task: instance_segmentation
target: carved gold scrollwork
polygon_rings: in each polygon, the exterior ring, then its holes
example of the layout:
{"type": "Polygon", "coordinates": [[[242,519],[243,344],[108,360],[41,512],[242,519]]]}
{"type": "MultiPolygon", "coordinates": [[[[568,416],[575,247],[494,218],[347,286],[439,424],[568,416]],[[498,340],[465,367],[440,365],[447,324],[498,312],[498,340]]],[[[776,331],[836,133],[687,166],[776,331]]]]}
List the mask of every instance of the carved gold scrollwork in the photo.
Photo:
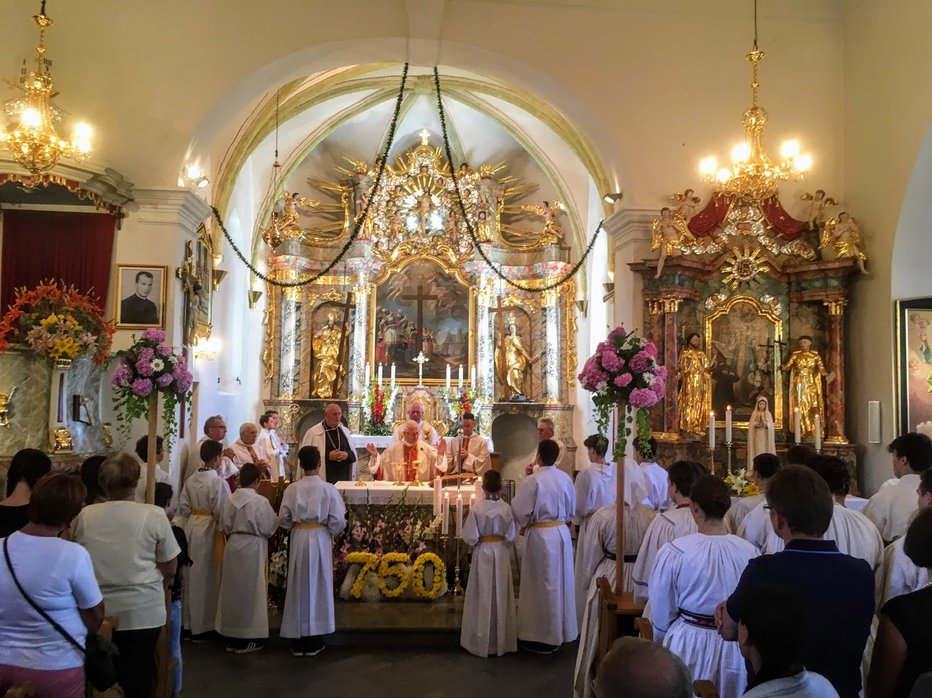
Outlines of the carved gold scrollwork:
{"type": "Polygon", "coordinates": [[[844,308],[847,302],[844,298],[839,300],[833,300],[823,301],[823,305],[827,308],[830,316],[842,316],[844,312],[844,308]]]}

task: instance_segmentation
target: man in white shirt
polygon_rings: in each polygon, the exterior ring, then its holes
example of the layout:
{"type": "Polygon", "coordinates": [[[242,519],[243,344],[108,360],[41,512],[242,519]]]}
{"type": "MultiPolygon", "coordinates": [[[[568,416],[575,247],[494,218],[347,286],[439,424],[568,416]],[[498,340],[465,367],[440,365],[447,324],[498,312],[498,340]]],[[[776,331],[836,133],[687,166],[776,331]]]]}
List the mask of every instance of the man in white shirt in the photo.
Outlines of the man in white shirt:
{"type": "MultiPolygon", "coordinates": [[[[310,445],[316,447],[321,455],[319,478],[331,484],[344,480],[355,480],[357,473],[357,462],[356,451],[353,447],[350,432],[342,422],[342,407],[336,403],[330,403],[325,407],[323,420],[309,429],[301,440],[300,449],[310,445]]],[[[303,470],[299,467],[295,475],[295,480],[303,478],[303,470]]]]}
{"type": "MultiPolygon", "coordinates": [[[[181,455],[184,462],[179,484],[178,491],[182,490],[185,483],[201,466],[200,449],[204,442],[211,440],[216,441],[225,446],[227,428],[224,418],[220,415],[214,415],[206,418],[203,429],[204,434],[193,447],[187,448],[187,454],[181,455]]],[[[217,472],[224,480],[234,476],[238,473],[238,467],[233,464],[234,451],[228,447],[224,447],[221,464],[217,472]]]]}
{"type": "Polygon", "coordinates": [[[446,450],[447,465],[445,472],[450,473],[473,473],[480,476],[487,470],[491,468],[491,460],[487,442],[485,438],[474,433],[475,423],[475,416],[471,413],[467,412],[462,415],[461,428],[461,434],[451,439],[446,450]]]}
{"type": "MultiPolygon", "coordinates": [[[[424,408],[422,403],[415,401],[410,404],[408,411],[408,419],[416,422],[419,428],[419,439],[424,440],[436,449],[439,445],[440,437],[435,428],[431,425],[423,422],[424,408]]],[[[404,425],[399,425],[393,433],[393,443],[400,443],[404,440],[402,436],[404,425]]]]}
{"type": "MultiPolygon", "coordinates": [[[[550,440],[557,444],[559,450],[559,454],[555,464],[559,468],[565,470],[564,462],[566,455],[566,450],[565,446],[561,440],[555,438],[555,425],[553,419],[549,417],[543,417],[537,420],[537,432],[539,441],[550,440]]],[[[525,467],[525,474],[529,475],[535,472],[539,469],[536,459],[536,449],[534,453],[531,457],[533,460],[525,467]]],[[[574,466],[573,471],[576,471],[574,466]]]]}
{"type": "MultiPolygon", "coordinates": [[[[748,475],[748,480],[755,484],[760,490],[759,494],[741,498],[732,506],[728,513],[727,519],[731,531],[736,532],[750,513],[765,501],[767,486],[770,480],[781,468],[781,461],[777,455],[769,453],[759,453],[752,461],[753,469],[748,475]]],[[[764,519],[770,519],[765,514],[764,519]]]]}
{"type": "Polygon", "coordinates": [[[259,419],[260,430],[257,443],[263,458],[268,461],[271,473],[271,479],[276,481],[285,476],[285,457],[288,452],[288,444],[283,444],[276,430],[278,422],[278,413],[274,411],[269,411],[259,419]]]}
{"type": "Polygon", "coordinates": [[[667,470],[661,466],[655,461],[657,450],[657,442],[652,436],[648,441],[644,452],[640,451],[635,444],[634,453],[634,459],[638,464],[638,468],[645,477],[649,487],[649,493],[642,503],[656,511],[664,511],[673,507],[673,503],[668,494],[668,477],[667,470]]]}
{"type": "Polygon", "coordinates": [[[268,462],[260,448],[256,445],[259,429],[254,423],[247,422],[241,425],[239,431],[240,437],[231,448],[234,454],[233,461],[238,468],[247,463],[252,463],[260,468],[262,472],[262,479],[269,480],[271,475],[268,462]]]}
{"type": "Polygon", "coordinates": [[[916,509],[916,492],[920,482],[920,473],[932,465],[932,442],[927,435],[911,432],[897,437],[888,447],[891,457],[894,474],[900,480],[896,485],[885,487],[872,496],[862,512],[877,525],[883,539],[888,544],[904,535],[912,515],[916,509]]]}
{"type": "MultiPolygon", "coordinates": [[[[883,561],[875,576],[877,602],[876,606],[879,610],[886,602],[892,598],[919,590],[930,582],[929,570],[918,566],[905,554],[905,535],[886,547],[883,554],[883,561]]],[[[932,469],[926,469],[920,476],[920,483],[917,493],[918,511],[932,507],[932,469]]]]}
{"type": "MultiPolygon", "coordinates": [[[[135,449],[135,453],[141,462],[140,477],[135,492],[135,500],[139,503],[145,503],[145,497],[147,485],[148,474],[147,469],[148,447],[148,436],[143,436],[136,442],[135,449]]],[[[162,482],[170,484],[171,480],[169,474],[163,470],[160,466],[164,456],[163,445],[163,437],[157,435],[156,440],[156,458],[155,479],[157,483],[162,482]]]]}
{"type": "Polygon", "coordinates": [[[380,454],[372,443],[366,445],[370,456],[369,468],[374,477],[387,482],[412,481],[416,479],[426,483],[434,478],[438,471],[443,471],[446,466],[445,452],[446,442],[441,439],[438,450],[419,437],[421,430],[417,422],[409,419],[402,426],[402,442],[394,443],[380,454]]]}

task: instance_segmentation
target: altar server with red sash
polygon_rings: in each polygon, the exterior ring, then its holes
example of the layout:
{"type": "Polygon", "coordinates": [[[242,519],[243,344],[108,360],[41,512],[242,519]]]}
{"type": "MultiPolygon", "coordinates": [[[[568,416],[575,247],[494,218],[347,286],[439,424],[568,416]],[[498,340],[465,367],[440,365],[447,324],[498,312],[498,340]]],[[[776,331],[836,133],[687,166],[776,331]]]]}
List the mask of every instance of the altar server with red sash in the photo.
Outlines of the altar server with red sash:
{"type": "Polygon", "coordinates": [[[261,650],[269,635],[267,597],[267,572],[268,540],[278,528],[276,515],[268,500],[256,491],[262,475],[257,465],[245,463],[240,470],[240,486],[224,504],[220,521],[221,529],[228,538],[224,551],[223,566],[226,573],[222,575],[217,627],[218,632],[228,640],[228,650],[238,654],[245,654],[261,650]]]}
{"type": "Polygon", "coordinates": [[[518,638],[527,650],[547,654],[557,651],[562,643],[574,641],[578,635],[575,604],[572,545],[568,525],[575,508],[575,492],[572,481],[566,473],[554,466],[559,456],[559,446],[549,438],[539,442],[537,457],[539,469],[525,479],[512,504],[516,521],[527,537],[525,552],[522,557],[518,611],[518,638]]]}
{"type": "Polygon", "coordinates": [[[283,497],[278,520],[280,528],[291,531],[289,546],[289,560],[286,596],[280,635],[293,640],[291,653],[295,656],[314,656],[324,649],[323,635],[333,633],[335,629],[333,583],[333,538],[346,528],[346,509],[337,488],[319,477],[321,455],[316,447],[306,445],[298,451],[298,460],[304,476],[286,488],[283,497]]]}
{"type": "Polygon", "coordinates": [[[193,564],[183,580],[183,626],[195,636],[215,630],[224,546],[224,538],[218,526],[224,503],[230,496],[229,484],[217,473],[223,456],[223,446],[219,441],[207,440],[199,447],[203,466],[187,479],[179,501],[178,515],[185,520],[183,527],[188,542],[189,556],[193,564]]]}
{"type": "Polygon", "coordinates": [[[416,479],[425,484],[446,470],[446,461],[443,457],[446,447],[446,441],[441,438],[437,450],[424,440],[419,440],[419,427],[415,420],[407,420],[402,427],[402,441],[393,443],[380,454],[372,443],[365,446],[370,454],[369,467],[375,479],[391,482],[410,482],[416,479]]]}
{"type": "Polygon", "coordinates": [[[484,498],[473,505],[464,524],[462,536],[467,545],[475,546],[467,584],[461,634],[461,645],[472,654],[483,657],[517,651],[516,613],[511,565],[511,556],[507,546],[515,540],[516,530],[512,509],[508,504],[500,500],[502,479],[499,471],[487,470],[482,477],[484,498]]]}

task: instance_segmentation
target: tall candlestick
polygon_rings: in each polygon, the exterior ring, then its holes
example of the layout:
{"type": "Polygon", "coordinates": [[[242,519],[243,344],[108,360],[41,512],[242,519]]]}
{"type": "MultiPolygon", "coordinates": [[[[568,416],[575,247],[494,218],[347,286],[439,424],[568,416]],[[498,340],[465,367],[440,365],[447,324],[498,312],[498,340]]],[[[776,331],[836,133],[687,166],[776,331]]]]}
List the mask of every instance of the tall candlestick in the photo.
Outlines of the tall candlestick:
{"type": "Polygon", "coordinates": [[[715,445],[715,415],[714,411],[710,412],[709,427],[709,449],[714,451],[715,445]]]}
{"type": "Polygon", "coordinates": [[[451,386],[451,366],[448,364],[446,367],[446,389],[449,390],[451,386]]]}
{"type": "Polygon", "coordinates": [[[817,453],[821,453],[822,443],[822,438],[821,421],[820,417],[817,413],[814,418],[814,433],[815,449],[817,453]]]}
{"type": "Polygon", "coordinates": [[[463,376],[464,378],[463,367],[460,363],[458,370],[458,389],[462,390],[463,384],[463,376]]]}
{"type": "Polygon", "coordinates": [[[377,382],[379,387],[381,387],[383,382],[383,365],[380,363],[377,370],[377,382]]]}
{"type": "Polygon", "coordinates": [[[456,538],[462,538],[463,516],[463,499],[462,495],[457,495],[456,512],[456,538]]]}
{"type": "Polygon", "coordinates": [[[367,386],[368,385],[370,380],[370,366],[369,362],[365,362],[364,382],[367,386]]]}
{"type": "Polygon", "coordinates": [[[726,409],[726,421],[725,434],[726,444],[732,443],[732,408],[729,404],[726,409]]]}
{"type": "Polygon", "coordinates": [[[480,500],[484,498],[484,493],[482,489],[482,482],[481,478],[477,478],[475,482],[475,497],[480,500]]]}
{"type": "Polygon", "coordinates": [[[794,409],[794,427],[795,443],[798,444],[801,442],[801,415],[798,407],[794,409]]]}
{"type": "Polygon", "coordinates": [[[475,390],[476,382],[476,368],[475,364],[470,367],[470,388],[475,390]]]}
{"type": "Polygon", "coordinates": [[[443,515],[441,527],[441,535],[449,535],[450,511],[449,493],[444,493],[443,504],[443,515]]]}
{"type": "Polygon", "coordinates": [[[433,515],[436,517],[442,513],[442,495],[441,480],[440,476],[435,476],[434,481],[433,506],[433,515]]]}
{"type": "Polygon", "coordinates": [[[391,368],[390,374],[391,382],[391,388],[394,389],[396,382],[396,367],[395,363],[392,363],[391,368]]]}

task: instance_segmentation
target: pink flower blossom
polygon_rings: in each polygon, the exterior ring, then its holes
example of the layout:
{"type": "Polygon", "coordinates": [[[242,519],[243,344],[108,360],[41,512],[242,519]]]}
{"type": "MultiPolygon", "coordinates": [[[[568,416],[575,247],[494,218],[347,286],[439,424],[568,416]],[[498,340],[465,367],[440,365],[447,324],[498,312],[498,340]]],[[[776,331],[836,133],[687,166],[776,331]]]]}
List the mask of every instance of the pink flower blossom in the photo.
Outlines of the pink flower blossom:
{"type": "Polygon", "coordinates": [[[649,388],[659,397],[657,398],[662,399],[665,394],[665,390],[666,386],[665,381],[663,378],[658,377],[649,388]]]}
{"type": "Polygon", "coordinates": [[[665,380],[667,377],[667,370],[666,366],[659,366],[656,371],[657,377],[665,380]]]}
{"type": "Polygon", "coordinates": [[[623,362],[614,351],[606,351],[601,354],[601,362],[604,369],[610,373],[614,373],[620,370],[623,366],[623,362]]]}
{"type": "Polygon", "coordinates": [[[629,360],[629,366],[632,371],[636,373],[642,373],[646,371],[650,368],[650,363],[649,361],[651,357],[643,351],[639,351],[629,360]]]}
{"type": "Polygon", "coordinates": [[[164,342],[166,335],[164,330],[158,329],[146,329],[142,334],[142,338],[153,342],[160,343],[164,342]]]}
{"type": "Polygon", "coordinates": [[[155,353],[153,349],[149,347],[144,347],[139,350],[138,359],[140,360],[144,360],[148,362],[151,362],[155,356],[155,353]]]}
{"type": "Polygon", "coordinates": [[[144,397],[149,395],[152,391],[153,386],[151,380],[143,378],[133,381],[131,388],[134,394],[144,397]]]}
{"type": "Polygon", "coordinates": [[[626,331],[625,331],[623,326],[620,325],[611,331],[608,336],[608,341],[614,343],[616,339],[624,339],[627,335],[626,331]]]}
{"type": "Polygon", "coordinates": [[[165,344],[160,344],[157,349],[158,353],[163,357],[167,357],[172,355],[173,351],[172,346],[165,344]]]}
{"type": "Polygon", "coordinates": [[[140,375],[146,377],[153,375],[153,369],[151,364],[151,360],[147,360],[141,357],[140,357],[135,365],[136,372],[140,375]]]}
{"type": "Polygon", "coordinates": [[[632,390],[628,398],[629,405],[634,408],[644,408],[651,407],[657,403],[659,399],[657,394],[651,389],[645,389],[637,388],[632,390]]]}
{"type": "Polygon", "coordinates": [[[174,380],[171,374],[165,373],[157,378],[156,382],[160,388],[164,388],[171,384],[174,380]]]}
{"type": "Polygon", "coordinates": [[[632,379],[632,375],[629,373],[625,373],[618,376],[614,379],[614,383],[617,387],[621,388],[625,388],[631,383],[632,379]]]}
{"type": "Polygon", "coordinates": [[[642,345],[642,351],[652,357],[657,357],[658,352],[657,347],[653,342],[647,341],[642,345]]]}

